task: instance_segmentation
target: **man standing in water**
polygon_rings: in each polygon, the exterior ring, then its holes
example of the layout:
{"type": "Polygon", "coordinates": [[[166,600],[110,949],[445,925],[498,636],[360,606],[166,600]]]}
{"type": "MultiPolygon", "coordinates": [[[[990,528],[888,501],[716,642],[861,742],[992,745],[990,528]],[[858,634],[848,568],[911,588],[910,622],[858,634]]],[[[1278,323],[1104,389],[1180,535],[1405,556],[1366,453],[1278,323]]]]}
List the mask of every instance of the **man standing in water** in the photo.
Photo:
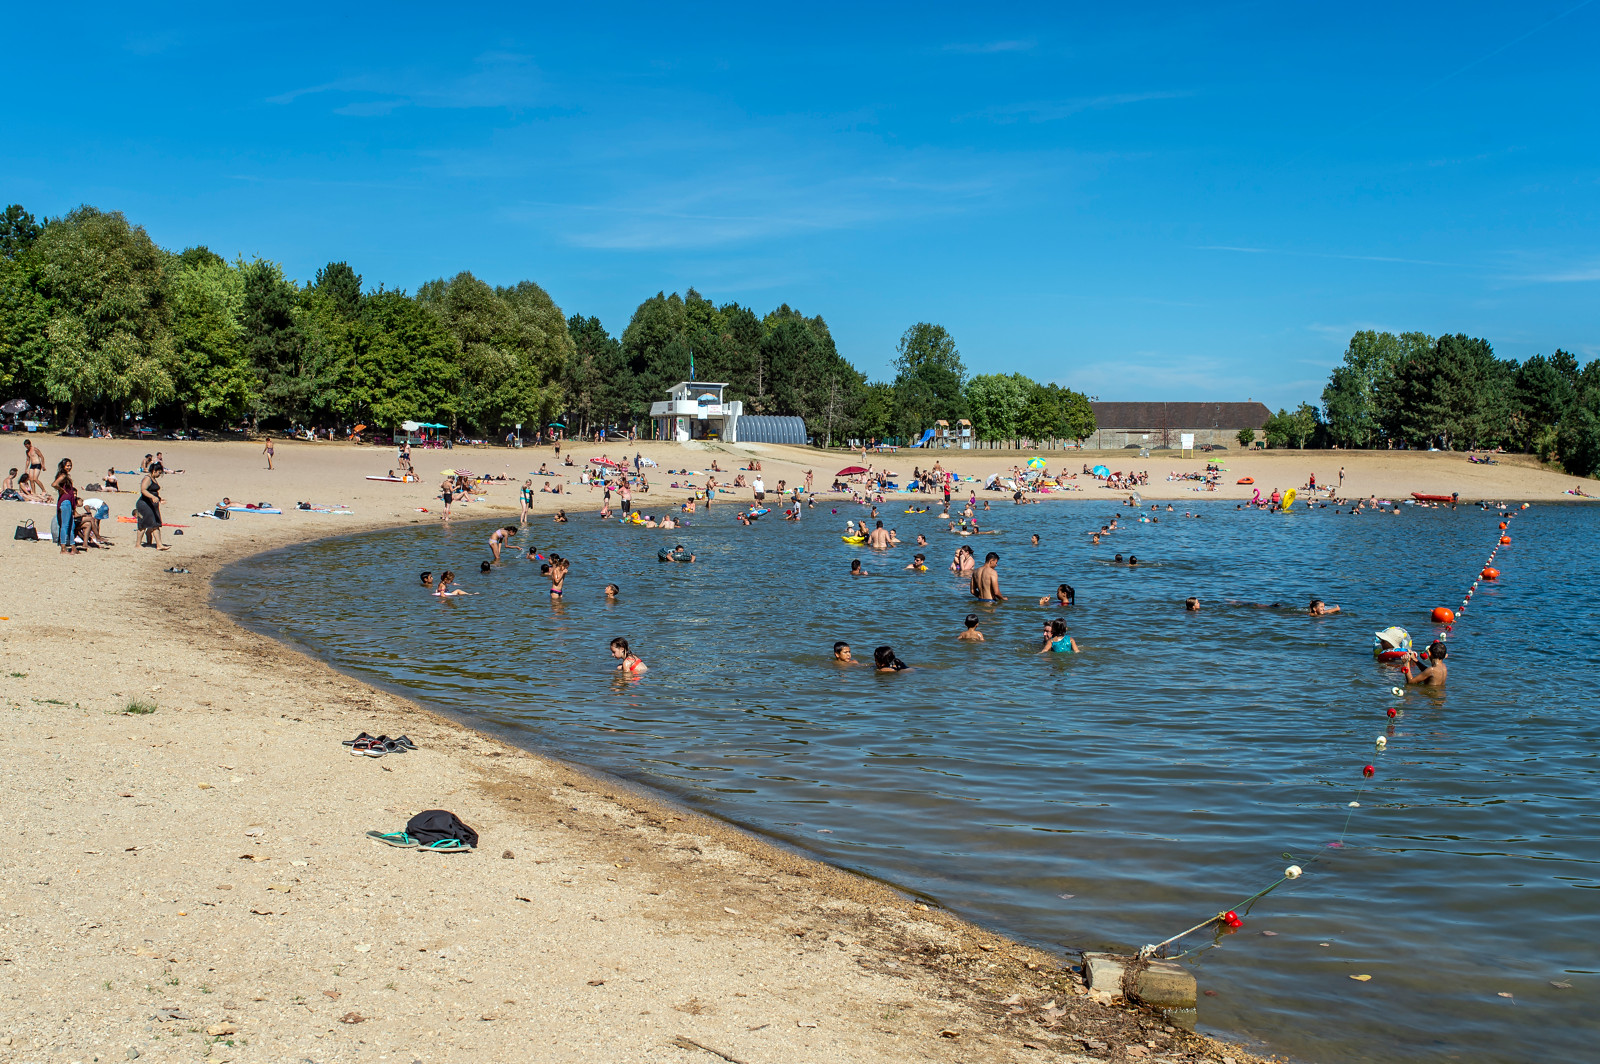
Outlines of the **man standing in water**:
{"type": "Polygon", "coordinates": [[[982,602],[996,602],[1005,601],[1005,597],[1000,590],[997,569],[999,558],[997,553],[991,551],[986,556],[984,564],[973,572],[971,579],[971,594],[982,602]]]}
{"type": "Polygon", "coordinates": [[[886,550],[890,545],[890,537],[888,532],[884,530],[882,521],[877,521],[873,530],[868,536],[866,544],[872,550],[886,550]]]}

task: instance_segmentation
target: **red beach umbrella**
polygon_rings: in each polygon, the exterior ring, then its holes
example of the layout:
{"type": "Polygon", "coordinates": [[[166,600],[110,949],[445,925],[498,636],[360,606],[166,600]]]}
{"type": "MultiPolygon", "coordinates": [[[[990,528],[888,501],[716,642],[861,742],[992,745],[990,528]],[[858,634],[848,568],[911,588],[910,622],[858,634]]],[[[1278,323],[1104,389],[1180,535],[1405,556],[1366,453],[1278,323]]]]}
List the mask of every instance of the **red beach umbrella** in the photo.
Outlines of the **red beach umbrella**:
{"type": "Polygon", "coordinates": [[[870,471],[867,468],[855,465],[851,465],[837,472],[835,476],[847,476],[864,474],[870,471]]]}

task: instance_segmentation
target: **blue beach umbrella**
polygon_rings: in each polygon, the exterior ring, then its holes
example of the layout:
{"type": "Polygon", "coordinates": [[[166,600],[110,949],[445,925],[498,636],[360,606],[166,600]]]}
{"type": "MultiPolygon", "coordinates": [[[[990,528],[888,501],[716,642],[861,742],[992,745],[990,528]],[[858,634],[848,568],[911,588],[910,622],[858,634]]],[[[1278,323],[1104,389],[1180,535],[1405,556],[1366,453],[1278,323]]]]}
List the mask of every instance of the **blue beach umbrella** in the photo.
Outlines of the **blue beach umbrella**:
{"type": "Polygon", "coordinates": [[[1110,470],[1104,465],[1096,465],[1092,470],[1092,474],[1096,476],[1107,476],[1110,474],[1110,470]]]}

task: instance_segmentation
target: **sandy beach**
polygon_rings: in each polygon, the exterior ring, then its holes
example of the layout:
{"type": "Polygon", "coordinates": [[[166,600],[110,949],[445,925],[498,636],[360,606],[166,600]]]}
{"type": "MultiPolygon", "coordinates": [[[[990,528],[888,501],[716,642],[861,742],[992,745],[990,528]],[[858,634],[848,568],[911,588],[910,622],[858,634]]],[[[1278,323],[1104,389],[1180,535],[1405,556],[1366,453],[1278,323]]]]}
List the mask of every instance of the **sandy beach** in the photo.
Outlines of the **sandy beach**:
{"type": "MultiPolygon", "coordinates": [[[[52,544],[9,541],[0,633],[5,655],[0,770],[13,807],[0,867],[8,888],[0,918],[0,1060],[686,1061],[899,1061],[1252,1060],[1246,1052],[1174,1029],[1156,1017],[1095,1002],[1068,963],[975,928],[889,888],[824,866],[610,780],[497,742],[241,628],[209,607],[209,577],[227,561],[303,539],[438,519],[437,482],[444,467],[507,475],[480,500],[455,506],[458,520],[516,513],[520,480],[554,455],[547,449],[419,452],[420,483],[366,481],[395,467],[392,449],[279,441],[271,472],[257,444],[165,443],[169,551],[138,550],[132,524],[105,522],[113,548],[64,558],[52,544]],[[387,848],[363,837],[432,807],[452,810],[480,833],[479,850],[454,856],[387,848]],[[377,759],[351,756],[340,742],[362,732],[410,735],[419,751],[377,759]],[[223,498],[281,506],[284,514],[196,518],[223,498]],[[301,501],[354,513],[297,511],[301,501]]],[[[1149,471],[1146,500],[1249,499],[1248,475],[1263,492],[1345,476],[1346,496],[1404,497],[1413,491],[1515,501],[1560,500],[1575,482],[1516,455],[1482,467],[1455,453],[1294,451],[1212,456],[1229,469],[1223,491],[1199,494],[1166,475],[1203,469],[1206,460],[1046,451],[1051,469],[1097,464],[1149,471]]],[[[675,497],[668,469],[721,462],[728,483],[744,457],[759,455],[769,491],[813,468],[819,488],[852,459],[788,447],[567,446],[576,460],[639,453],[658,462],[644,510],[675,497]]],[[[45,436],[36,440],[50,464],[70,456],[84,485],[109,466],[131,470],[150,445],[45,436]]],[[[904,452],[867,458],[902,474],[933,462],[980,477],[1026,460],[1027,452],[904,452]]],[[[577,485],[570,494],[535,496],[541,522],[557,507],[590,521],[601,497],[577,485]]],[[[0,513],[48,527],[49,507],[4,501],[0,513]]],[[[1124,496],[1087,479],[1064,499],[1118,503],[1124,496]]],[[[108,498],[114,516],[132,511],[128,491],[108,498]]]]}

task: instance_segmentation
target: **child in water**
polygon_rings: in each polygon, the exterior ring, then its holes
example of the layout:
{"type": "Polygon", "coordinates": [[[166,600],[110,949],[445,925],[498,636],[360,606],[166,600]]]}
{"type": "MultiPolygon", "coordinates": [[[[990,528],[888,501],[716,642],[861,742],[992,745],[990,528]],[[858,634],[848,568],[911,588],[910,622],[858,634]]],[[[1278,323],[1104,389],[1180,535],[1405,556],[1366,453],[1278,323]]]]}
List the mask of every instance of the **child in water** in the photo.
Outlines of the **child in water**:
{"type": "Polygon", "coordinates": [[[958,641],[986,641],[984,635],[977,630],[980,619],[977,614],[969,613],[965,618],[965,629],[955,637],[958,641]]]}
{"type": "Polygon", "coordinates": [[[459,588],[452,589],[450,585],[454,582],[455,574],[447,570],[440,575],[437,590],[433,593],[440,598],[470,594],[459,588]]]}
{"type": "Polygon", "coordinates": [[[635,675],[647,672],[647,667],[638,656],[631,652],[628,641],[624,638],[618,637],[611,640],[610,649],[613,657],[620,660],[617,670],[626,674],[635,675]]]}
{"type": "Polygon", "coordinates": [[[875,668],[877,672],[895,672],[907,670],[911,668],[896,656],[891,646],[884,645],[876,648],[874,655],[875,668]]]}
{"type": "Polygon", "coordinates": [[[1056,618],[1047,623],[1043,647],[1039,653],[1077,653],[1079,649],[1075,641],[1067,632],[1067,626],[1064,618],[1056,618]]]}

